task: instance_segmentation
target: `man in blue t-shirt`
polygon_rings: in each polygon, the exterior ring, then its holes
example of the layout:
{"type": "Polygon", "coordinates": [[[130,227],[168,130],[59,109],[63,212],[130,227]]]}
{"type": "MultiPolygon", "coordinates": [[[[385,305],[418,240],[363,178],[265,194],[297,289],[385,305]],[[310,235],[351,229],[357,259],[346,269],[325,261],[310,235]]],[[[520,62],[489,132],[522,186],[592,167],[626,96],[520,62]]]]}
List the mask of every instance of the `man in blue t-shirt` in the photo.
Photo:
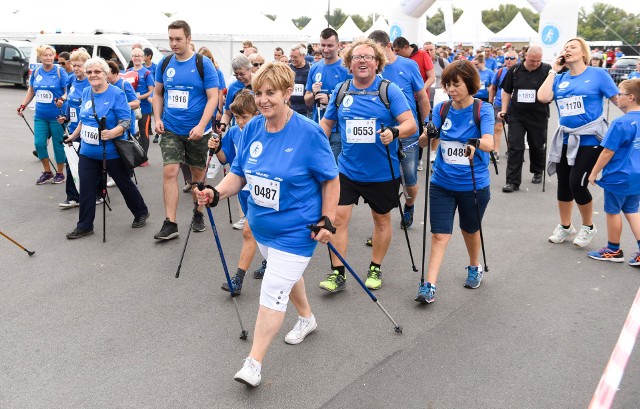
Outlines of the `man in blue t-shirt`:
{"type": "Polygon", "coordinates": [[[485,60],[485,67],[490,70],[495,71],[498,69],[498,62],[492,55],[492,51],[490,47],[486,47],[484,48],[485,60]]]}
{"type": "MultiPolygon", "coordinates": [[[[158,240],[171,240],[179,235],[176,219],[179,192],[177,179],[180,163],[189,165],[194,182],[204,180],[207,157],[207,143],[211,134],[212,118],[218,103],[218,92],[219,82],[217,73],[211,60],[195,53],[190,47],[191,39],[191,28],[184,20],[178,20],[171,23],[168,28],[170,46],[174,54],[166,57],[169,61],[162,61],[156,69],[153,109],[156,132],[162,135],[160,144],[163,160],[163,189],[166,218],[160,231],[153,237],[158,240]]],[[[204,220],[201,208],[195,207],[191,226],[194,231],[205,231],[204,220]]]]}
{"type": "Polygon", "coordinates": [[[502,119],[497,115],[500,113],[502,105],[502,82],[506,76],[508,70],[518,62],[517,52],[509,51],[504,57],[504,66],[499,68],[492,78],[491,85],[489,91],[489,102],[493,105],[495,117],[494,134],[494,157],[499,163],[499,156],[503,126],[502,119]]]}
{"type": "MultiPolygon", "coordinates": [[[[339,45],[340,45],[338,35],[336,31],[330,28],[326,28],[320,34],[320,45],[323,55],[323,59],[311,67],[306,84],[304,99],[307,105],[313,108],[313,120],[319,123],[323,116],[329,102],[329,98],[336,85],[352,77],[348,70],[342,64],[342,59],[338,57],[339,45]]],[[[340,131],[337,125],[333,128],[329,139],[332,151],[337,162],[341,149],[341,140],[340,131]]]]}
{"type": "MultiPolygon", "coordinates": [[[[427,119],[431,109],[428,94],[417,63],[411,59],[396,55],[393,50],[389,35],[381,30],[376,30],[368,36],[383,48],[388,61],[380,75],[394,83],[401,89],[410,107],[416,123],[424,123],[427,119]]],[[[417,172],[419,149],[418,144],[406,150],[401,158],[401,168],[403,180],[406,191],[406,200],[403,213],[403,222],[407,228],[413,224],[414,204],[418,194],[417,172]]],[[[410,146],[418,140],[420,126],[414,134],[402,140],[400,144],[400,149],[410,146]]]]}

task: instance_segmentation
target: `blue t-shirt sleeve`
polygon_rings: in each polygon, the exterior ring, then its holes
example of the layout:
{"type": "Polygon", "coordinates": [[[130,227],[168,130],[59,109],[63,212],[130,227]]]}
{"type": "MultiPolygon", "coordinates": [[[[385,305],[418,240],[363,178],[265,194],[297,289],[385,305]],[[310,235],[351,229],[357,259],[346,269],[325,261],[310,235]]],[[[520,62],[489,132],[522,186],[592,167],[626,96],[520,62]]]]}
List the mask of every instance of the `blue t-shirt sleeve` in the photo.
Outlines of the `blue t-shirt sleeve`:
{"type": "Polygon", "coordinates": [[[411,75],[411,82],[414,93],[416,93],[423,89],[425,85],[424,80],[423,80],[421,75],[419,69],[417,70],[412,70],[410,71],[411,75]]]}
{"type": "Polygon", "coordinates": [[[218,75],[215,67],[212,62],[209,58],[203,58],[204,72],[204,81],[205,89],[219,88],[219,84],[218,75]]]}
{"type": "Polygon", "coordinates": [[[312,92],[312,86],[314,82],[315,73],[317,70],[313,65],[310,70],[308,75],[306,84],[305,89],[307,91],[312,92]]]}
{"type": "Polygon", "coordinates": [[[321,183],[333,179],[338,176],[338,171],[334,156],[331,150],[328,138],[325,135],[322,129],[318,124],[307,121],[305,123],[314,128],[308,140],[310,153],[311,151],[313,156],[309,160],[309,168],[316,181],[321,183]]]}
{"type": "Polygon", "coordinates": [[[338,121],[338,111],[335,105],[335,100],[337,96],[338,91],[343,82],[339,82],[334,89],[330,97],[328,105],[323,118],[334,121],[338,121]]]}
{"type": "Polygon", "coordinates": [[[166,56],[161,59],[161,60],[157,65],[155,73],[155,82],[163,83],[163,73],[161,72],[161,68],[164,62],[165,58],[167,58],[167,56],[166,56]]]}
{"type": "Polygon", "coordinates": [[[226,88],[226,83],[223,72],[219,69],[217,69],[218,78],[219,82],[219,88],[222,89],[226,88]]]}
{"type": "Polygon", "coordinates": [[[618,150],[624,141],[627,134],[632,134],[633,131],[630,129],[625,129],[624,122],[619,119],[621,118],[615,118],[612,122],[601,144],[605,148],[614,151],[614,152],[618,150]]]}
{"type": "Polygon", "coordinates": [[[403,93],[397,85],[393,83],[389,83],[388,92],[391,111],[392,115],[396,118],[403,113],[411,109],[403,93]]]}
{"type": "Polygon", "coordinates": [[[229,130],[222,139],[221,149],[224,154],[226,159],[226,163],[233,163],[236,155],[235,147],[233,141],[233,134],[239,130],[238,126],[233,126],[229,130]]]}
{"type": "Polygon", "coordinates": [[[69,81],[69,76],[64,69],[60,68],[58,68],[58,69],[60,73],[60,84],[62,88],[66,91],[68,89],[69,81]]]}
{"type": "Polygon", "coordinates": [[[498,85],[499,80],[498,73],[497,71],[493,76],[491,82],[492,85],[496,85],[499,89],[499,83],[498,85]]]}
{"type": "Polygon", "coordinates": [[[146,85],[145,91],[144,93],[148,92],[148,88],[149,86],[153,87],[155,86],[155,82],[153,74],[151,71],[147,70],[146,75],[145,73],[146,85]]]}
{"type": "Polygon", "coordinates": [[[481,137],[486,134],[493,135],[494,131],[495,120],[493,108],[491,104],[483,102],[480,112],[480,125],[481,137]]]}
{"type": "Polygon", "coordinates": [[[124,93],[116,91],[115,101],[114,103],[115,105],[114,110],[117,120],[131,120],[131,110],[128,104],[129,90],[132,92],[134,97],[135,97],[135,93],[133,93],[133,89],[130,83],[126,82],[125,88],[127,91],[125,97],[124,93]],[[127,84],[129,88],[127,89],[127,84]]]}
{"type": "Polygon", "coordinates": [[[601,78],[598,82],[600,85],[600,89],[603,95],[605,95],[608,99],[618,94],[619,91],[615,83],[609,74],[604,70],[597,70],[601,78]]]}
{"type": "Polygon", "coordinates": [[[126,95],[126,101],[129,102],[135,101],[137,100],[137,96],[133,87],[129,82],[123,80],[124,82],[124,91],[126,95]]]}

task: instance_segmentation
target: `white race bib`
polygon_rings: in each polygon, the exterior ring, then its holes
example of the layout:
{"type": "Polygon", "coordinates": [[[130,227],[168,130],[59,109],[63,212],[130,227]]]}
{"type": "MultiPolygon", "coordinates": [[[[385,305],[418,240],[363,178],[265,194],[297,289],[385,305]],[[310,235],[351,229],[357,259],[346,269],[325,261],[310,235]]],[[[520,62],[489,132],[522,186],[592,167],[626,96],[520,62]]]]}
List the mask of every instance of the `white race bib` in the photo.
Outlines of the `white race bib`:
{"type": "Polygon", "coordinates": [[[173,90],[168,90],[168,107],[170,108],[187,109],[188,107],[189,91],[173,90]]]}
{"type": "Polygon", "coordinates": [[[480,90],[485,90],[486,88],[485,84],[486,83],[482,82],[480,84],[480,90]]]}
{"type": "Polygon", "coordinates": [[[562,117],[579,115],[585,113],[584,105],[582,96],[575,96],[571,97],[565,98],[558,100],[558,104],[560,115],[562,117]]]}
{"type": "Polygon", "coordinates": [[[76,108],[70,108],[70,122],[77,123],[78,121],[76,110],[76,108]]]}
{"type": "Polygon", "coordinates": [[[465,165],[469,166],[469,161],[465,154],[466,145],[460,142],[454,141],[448,141],[440,140],[440,147],[443,159],[447,164],[465,165]]]}
{"type": "Polygon", "coordinates": [[[86,143],[93,145],[99,145],[100,141],[99,138],[98,128],[86,125],[83,124],[81,130],[81,140],[86,143]]]}
{"type": "Polygon", "coordinates": [[[536,90],[528,89],[519,89],[517,95],[517,102],[522,103],[535,103],[536,101],[536,90]]]}
{"type": "Polygon", "coordinates": [[[53,101],[53,94],[51,91],[45,90],[38,90],[35,95],[35,99],[37,103],[52,103],[53,101]]]}
{"type": "Polygon", "coordinates": [[[375,143],[376,138],[375,125],[375,119],[361,119],[357,120],[346,120],[346,138],[348,143],[375,143]]]}
{"type": "Polygon", "coordinates": [[[257,176],[245,174],[250,190],[251,195],[255,203],[260,206],[274,209],[274,210],[279,211],[280,182],[257,176]]]}
{"type": "Polygon", "coordinates": [[[304,94],[304,84],[294,84],[294,88],[293,91],[292,96],[303,96],[304,94]]]}

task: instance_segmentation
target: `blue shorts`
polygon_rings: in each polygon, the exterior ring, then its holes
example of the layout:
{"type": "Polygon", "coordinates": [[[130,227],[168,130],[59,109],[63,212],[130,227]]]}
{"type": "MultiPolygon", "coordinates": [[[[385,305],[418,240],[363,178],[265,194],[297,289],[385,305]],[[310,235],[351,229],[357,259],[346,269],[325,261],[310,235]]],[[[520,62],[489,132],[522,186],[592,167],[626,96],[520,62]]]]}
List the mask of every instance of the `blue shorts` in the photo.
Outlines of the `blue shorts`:
{"type": "MultiPolygon", "coordinates": [[[[411,187],[416,185],[418,178],[417,167],[419,159],[419,147],[416,143],[416,145],[403,152],[405,157],[401,159],[401,164],[403,175],[403,180],[405,187],[411,187]]],[[[401,147],[408,147],[413,143],[418,141],[418,137],[409,137],[411,138],[401,139],[401,147]]]]}
{"type": "Polygon", "coordinates": [[[242,211],[245,216],[247,215],[248,207],[248,199],[250,195],[250,191],[248,190],[242,190],[238,193],[238,197],[239,201],[242,211]]]}
{"type": "MultiPolygon", "coordinates": [[[[470,233],[474,233],[479,230],[480,226],[478,219],[475,202],[475,196],[473,191],[454,191],[443,188],[437,185],[432,184],[430,187],[429,196],[431,234],[452,234],[453,228],[453,224],[456,208],[458,209],[459,223],[461,230],[470,233]]],[[[488,185],[487,187],[477,190],[478,201],[481,219],[490,199],[490,189],[488,185]]]]}
{"type": "Polygon", "coordinates": [[[605,190],[604,195],[604,209],[607,214],[619,214],[621,211],[626,214],[638,213],[640,200],[640,194],[625,196],[616,194],[609,191],[605,190]]]}

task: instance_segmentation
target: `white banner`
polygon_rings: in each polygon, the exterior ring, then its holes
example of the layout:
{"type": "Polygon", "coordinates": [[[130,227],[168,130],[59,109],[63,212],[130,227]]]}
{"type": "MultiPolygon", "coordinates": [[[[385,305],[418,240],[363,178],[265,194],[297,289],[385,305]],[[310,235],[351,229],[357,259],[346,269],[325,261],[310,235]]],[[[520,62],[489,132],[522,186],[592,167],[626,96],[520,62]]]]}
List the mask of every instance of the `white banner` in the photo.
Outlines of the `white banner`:
{"type": "Polygon", "coordinates": [[[543,61],[550,63],[560,52],[567,41],[577,36],[578,10],[578,5],[576,0],[568,0],[567,1],[549,2],[542,11],[540,15],[539,32],[540,38],[537,40],[543,49],[543,61]]]}

